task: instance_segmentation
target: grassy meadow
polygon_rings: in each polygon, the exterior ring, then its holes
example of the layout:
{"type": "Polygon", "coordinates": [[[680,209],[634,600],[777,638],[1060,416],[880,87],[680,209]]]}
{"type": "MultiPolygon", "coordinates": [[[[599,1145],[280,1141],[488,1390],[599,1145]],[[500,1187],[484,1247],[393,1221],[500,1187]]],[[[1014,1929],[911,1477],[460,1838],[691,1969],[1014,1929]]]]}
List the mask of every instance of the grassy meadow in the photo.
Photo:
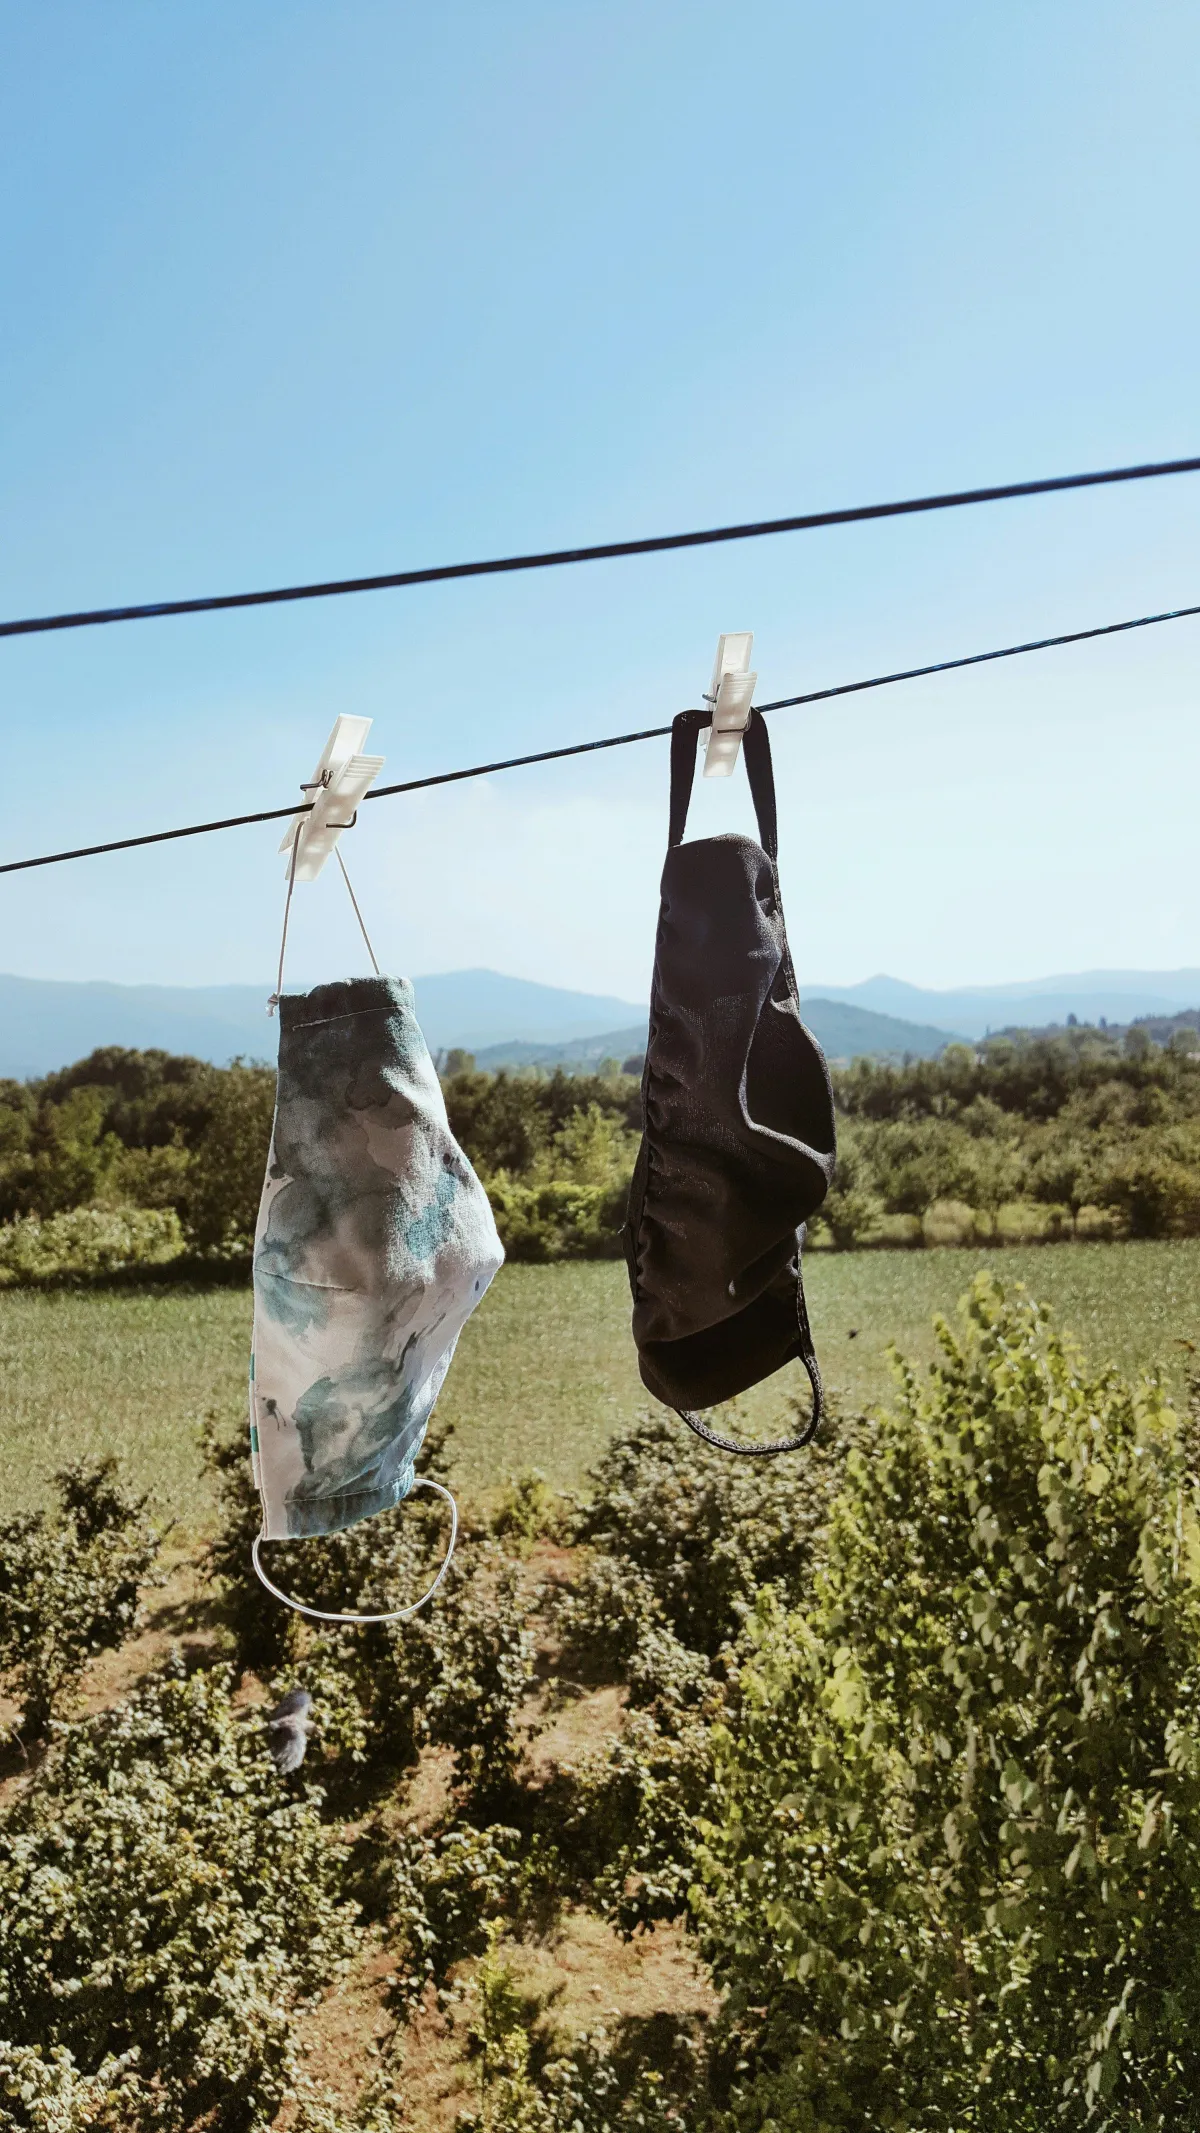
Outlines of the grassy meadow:
{"type": "MultiPolygon", "coordinates": [[[[212,1503],[200,1458],[199,1435],[207,1414],[234,1426],[243,1412],[250,1322],[248,1289],[163,1287],[0,1293],[0,1479],[6,1501],[14,1510],[40,1501],[48,1476],[70,1459],[114,1448],[183,1536],[207,1525],[212,1503]]],[[[830,1390],[851,1406],[883,1400],[889,1391],[888,1344],[921,1361],[933,1354],[932,1315],[951,1310],[978,1268],[992,1265],[1005,1284],[1023,1282],[1077,1336],[1090,1362],[1113,1361],[1130,1371],[1159,1367],[1180,1391],[1192,1342],[1200,1346],[1200,1240],[1017,1248],[812,1254],[806,1279],[818,1351],[830,1390]]],[[[577,1485],[611,1434],[650,1402],[639,1381],[629,1330],[629,1293],[623,1265],[604,1263],[506,1266],[464,1334],[440,1406],[454,1424],[457,1479],[474,1496],[532,1466],[558,1487],[577,1485]]],[[[778,1378],[724,1411],[726,1427],[767,1435],[788,1420],[788,1380],[778,1378]]]]}

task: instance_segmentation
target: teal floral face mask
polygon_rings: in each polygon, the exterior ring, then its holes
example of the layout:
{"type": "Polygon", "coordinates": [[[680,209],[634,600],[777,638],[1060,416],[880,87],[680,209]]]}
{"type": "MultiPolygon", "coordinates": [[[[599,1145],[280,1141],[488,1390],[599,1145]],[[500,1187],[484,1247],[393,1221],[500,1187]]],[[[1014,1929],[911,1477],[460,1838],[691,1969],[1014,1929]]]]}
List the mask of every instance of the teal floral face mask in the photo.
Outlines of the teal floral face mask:
{"type": "Polygon", "coordinates": [[[410,983],[374,976],[281,996],[277,1107],[254,1250],[254,1325],[250,1396],[252,1462],[263,1509],[262,1540],[328,1535],[401,1502],[415,1485],[414,1462],[462,1327],[504,1259],[486,1194],[449,1130],[441,1088],[414,1012],[410,983]]]}

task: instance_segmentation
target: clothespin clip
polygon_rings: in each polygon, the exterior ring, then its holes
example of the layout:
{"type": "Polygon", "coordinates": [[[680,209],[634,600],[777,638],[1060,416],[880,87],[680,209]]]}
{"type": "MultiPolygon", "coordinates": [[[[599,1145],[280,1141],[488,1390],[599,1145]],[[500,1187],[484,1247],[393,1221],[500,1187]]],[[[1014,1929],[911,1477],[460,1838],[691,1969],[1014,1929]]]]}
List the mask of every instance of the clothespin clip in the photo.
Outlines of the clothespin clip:
{"type": "Polygon", "coordinates": [[[753,632],[725,633],[719,639],[710,690],[704,700],[712,707],[712,721],[707,740],[703,775],[707,778],[730,776],[736,767],[742,738],[748,722],[758,675],[749,668],[753,644],[753,632]]]}
{"type": "Polygon", "coordinates": [[[311,780],[301,788],[314,801],[310,810],[293,817],[278,849],[289,853],[296,846],[294,865],[290,859],[286,874],[297,882],[314,880],[333,851],[343,830],[353,826],[359,805],[382,768],[385,758],[359,753],[372,724],[371,718],[339,715],[311,780]]]}

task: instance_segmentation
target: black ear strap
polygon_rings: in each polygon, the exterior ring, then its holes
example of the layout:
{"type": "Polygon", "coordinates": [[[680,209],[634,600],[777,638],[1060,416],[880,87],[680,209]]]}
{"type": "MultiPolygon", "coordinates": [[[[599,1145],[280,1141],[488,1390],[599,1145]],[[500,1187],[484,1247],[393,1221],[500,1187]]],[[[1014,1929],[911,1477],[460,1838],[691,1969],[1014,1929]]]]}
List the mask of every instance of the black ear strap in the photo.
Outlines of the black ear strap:
{"type": "MultiPolygon", "coordinates": [[[[770,744],[763,716],[752,709],[742,742],[746,768],[763,848],[773,861],[778,854],[777,812],[770,744]]],[[[690,711],[679,714],[673,721],[671,737],[669,848],[679,845],[685,831],[696,766],[697,742],[700,731],[711,723],[710,714],[690,711]]]]}
{"type": "Polygon", "coordinates": [[[674,1410],[683,1422],[699,1437],[714,1447],[737,1455],[755,1458],[770,1457],[804,1448],[815,1439],[823,1414],[823,1386],[814,1348],[801,1276],[798,1269],[796,1286],[797,1336],[796,1356],[806,1370],[813,1392],[812,1413],[803,1431],[793,1437],[762,1442],[743,1442],[711,1431],[695,1412],[679,1409],[674,1410]]]}

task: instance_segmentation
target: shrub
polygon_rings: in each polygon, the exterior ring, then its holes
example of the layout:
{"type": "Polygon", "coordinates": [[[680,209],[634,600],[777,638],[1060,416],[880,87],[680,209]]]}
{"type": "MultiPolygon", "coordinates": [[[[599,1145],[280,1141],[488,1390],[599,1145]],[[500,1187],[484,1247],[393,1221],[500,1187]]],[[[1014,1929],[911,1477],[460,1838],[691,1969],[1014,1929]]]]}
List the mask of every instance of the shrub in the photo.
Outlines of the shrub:
{"type": "Polygon", "coordinates": [[[132,2069],[135,2053],[108,2058],[94,2075],[81,2073],[69,2052],[60,2047],[48,2050],[36,2045],[13,2045],[0,2039],[0,2133],[90,2133],[90,2129],[108,2129],[111,2133],[135,2123],[130,2111],[136,2111],[140,2084],[132,2069]]]}
{"type": "MultiPolygon", "coordinates": [[[[502,1931],[498,1921],[489,1927],[486,1949],[471,1986],[475,2012],[467,2034],[475,2055],[481,2107],[459,2111],[455,2133],[622,2133],[664,2133],[697,2123],[690,2110],[687,2118],[664,2083],[662,2073],[635,2051],[617,2049],[603,2028],[583,2035],[563,2055],[548,2058],[544,2040],[534,2035],[538,2009],[522,1991],[513,1970],[501,1952],[502,1931]]],[[[695,2065],[684,2066],[683,2103],[688,2104],[695,2086],[695,2065]]]]}
{"type": "Polygon", "coordinates": [[[685,1916],[696,1869],[699,1818],[705,1811],[713,1769],[709,1726],[689,1719],[669,1732],[658,1723],[657,1713],[633,1712],[620,1736],[604,1749],[553,1773],[539,1807],[539,1832],[557,1848],[562,1879],[569,1876],[624,1938],[658,1921],[685,1916]]]}
{"type": "Polygon", "coordinates": [[[1200,1229],[1200,1177],[1194,1169],[1156,1148],[1145,1151],[1135,1149],[1113,1160],[1096,1175],[1094,1190],[1097,1202],[1122,1217],[1131,1236],[1195,1235],[1200,1229]]]}
{"type": "Polygon", "coordinates": [[[184,1251],[184,1239],[180,1221],[173,1209],[81,1207],[43,1219],[30,1215],[0,1229],[0,1288],[66,1276],[96,1276],[135,1266],[155,1267],[168,1263],[184,1251]]]}
{"type": "Polygon", "coordinates": [[[563,1520],[563,1501],[549,1486],[539,1470],[526,1470],[511,1482],[492,1520],[492,1531],[497,1538],[523,1550],[540,1538],[552,1539],[559,1536],[563,1520]]]}
{"type": "Polygon", "coordinates": [[[451,1130],[485,1180],[501,1172],[518,1179],[541,1167],[558,1134],[589,1107],[613,1119],[622,1130],[631,1131],[640,1125],[640,1092],[636,1081],[568,1074],[558,1069],[548,1076],[535,1073],[459,1073],[446,1079],[445,1094],[451,1130]]]}
{"type": "MultiPolygon", "coordinates": [[[[674,1634],[689,1648],[713,1656],[735,1633],[760,1584],[779,1581],[793,1601],[808,1586],[853,1431],[830,1412],[815,1443],[800,1453],[772,1461],[766,1474],[758,1461],[739,1460],[698,1440],[677,1421],[650,1416],[609,1446],[591,1473],[592,1500],[575,1515],[574,1538],[638,1571],[674,1634]]],[[[627,1570],[613,1584],[612,1604],[622,1578],[630,1595],[627,1570]]]]}
{"type": "Polygon", "coordinates": [[[622,1185],[616,1187],[555,1181],[531,1184],[502,1177],[488,1180],[488,1194],[505,1254],[514,1261],[541,1262],[563,1259],[618,1258],[623,1250],[621,1232],[625,1217],[627,1189],[622,1185]]]}
{"type": "Polygon", "coordinates": [[[186,1219],[191,1240],[205,1251],[241,1255],[250,1249],[254,1235],[270,1143],[275,1101],[275,1075],[273,1069],[238,1062],[213,1078],[208,1118],[192,1155],[188,1176],[186,1219]]]}
{"type": "Polygon", "coordinates": [[[929,1246],[960,1246],[974,1243],[982,1232],[986,1234],[990,1227],[985,1218],[978,1215],[973,1207],[957,1199],[938,1199],[925,1210],[922,1226],[924,1242],[929,1246]]]}
{"type": "Polygon", "coordinates": [[[883,1209],[868,1166],[850,1134],[839,1152],[836,1174],[820,1210],[819,1228],[828,1232],[838,1250],[859,1247],[874,1235],[883,1209]]]}
{"type": "Polygon", "coordinates": [[[453,1748],[459,1773],[477,1793],[487,1798],[508,1784],[515,1770],[520,1747],[515,1722],[532,1680],[535,1639],[528,1622],[539,1595],[524,1588],[517,1569],[490,1546],[480,1546],[473,1563],[465,1561],[444,1606],[426,1618],[424,1631],[434,1676],[426,1695],[423,1722],[429,1738],[453,1748]]]}
{"type": "Polygon", "coordinates": [[[22,1709],[22,1727],[33,1736],[43,1735],[51,1719],[68,1704],[91,1655],[122,1642],[137,1624],[139,1589],[155,1561],[160,1542],[144,1517],[146,1499],[130,1495],[119,1480],[116,1461],[111,1456],[99,1462],[76,1464],[56,1476],[57,1514],[23,1513],[0,1525],[0,1671],[22,1709]]]}
{"type": "Polygon", "coordinates": [[[61,1739],[0,1830],[0,2030],[7,2042],[7,2125],[23,2129],[56,2124],[48,2099],[57,2089],[84,2125],[79,2089],[117,2087],[111,2122],[125,2133],[173,2133],[200,2120],[215,2133],[252,2133],[271,2124],[291,2079],[290,2019],[297,2002],[327,1985],[355,1947],[354,1911],[335,1894],[343,1853],[320,1826],[316,1801],[282,1789],[265,1751],[263,1729],[232,1709],[228,1669],[152,1683],[116,1712],[61,1739]]]}
{"type": "Polygon", "coordinates": [[[737,1726],[714,1729],[716,1767],[698,1907],[701,1944],[728,1993],[725,2029],[736,2074],[727,2124],[797,2133],[872,2125],[918,2128],[1163,2128],[1193,2123],[1200,2066],[1200,1556],[1194,1500],[1170,1415],[1154,1382],[1130,1389],[1111,1370],[1089,1381],[1073,1351],[1047,1334],[1043,1312],[979,1280],[961,1341],[940,1326],[941,1357],[925,1387],[903,1370],[900,1401],[869,1448],[853,1452],[814,1606],[805,1618],[764,1595],[751,1628],[737,1726]]]}
{"type": "Polygon", "coordinates": [[[650,1630],[666,1622],[663,1610],[651,1580],[621,1554],[600,1553],[587,1563],[564,1590],[555,1608],[556,1626],[562,1639],[561,1664],[570,1678],[585,1682],[623,1680],[650,1630]]]}
{"type": "Polygon", "coordinates": [[[385,1903],[394,1938],[398,1938],[398,1965],[392,1980],[393,1995],[409,2010],[420,2004],[429,1985],[440,1991],[457,1963],[486,1949],[488,1922],[514,1911],[518,1903],[520,1831],[499,1825],[480,1830],[466,1825],[435,1837],[406,1829],[391,1842],[386,1881],[385,1903]]]}
{"type": "MultiPolygon", "coordinates": [[[[504,1785],[518,1760],[516,1717],[531,1678],[534,1641],[528,1622],[536,1597],[525,1590],[517,1569],[493,1544],[462,1538],[445,1581],[428,1609],[396,1623],[354,1627],[311,1627],[264,1594],[251,1566],[250,1545],[261,1521],[244,1439],[224,1442],[210,1432],[208,1456],[219,1477],[225,1519],[209,1558],[241,1664],[271,1677],[303,1656],[305,1669],[321,1668],[343,1745],[354,1743],[357,1760],[379,1768],[409,1765],[426,1740],[453,1747],[460,1777],[485,1794],[504,1785]]],[[[344,1532],[317,1540],[271,1544],[269,1563],[273,1580],[309,1604],[329,1611],[372,1612],[403,1604],[428,1586],[447,1541],[444,1512],[421,1492],[393,1512],[363,1521],[344,1532]]],[[[442,1470],[447,1431],[430,1430],[422,1470],[435,1475],[442,1470]]]]}
{"type": "Polygon", "coordinates": [[[68,1210],[93,1199],[102,1189],[121,1144],[105,1128],[106,1103],[103,1090],[78,1085],[64,1092],[57,1103],[40,1105],[32,1122],[28,1143],[28,1167],[24,1208],[47,1215],[68,1210]]]}

